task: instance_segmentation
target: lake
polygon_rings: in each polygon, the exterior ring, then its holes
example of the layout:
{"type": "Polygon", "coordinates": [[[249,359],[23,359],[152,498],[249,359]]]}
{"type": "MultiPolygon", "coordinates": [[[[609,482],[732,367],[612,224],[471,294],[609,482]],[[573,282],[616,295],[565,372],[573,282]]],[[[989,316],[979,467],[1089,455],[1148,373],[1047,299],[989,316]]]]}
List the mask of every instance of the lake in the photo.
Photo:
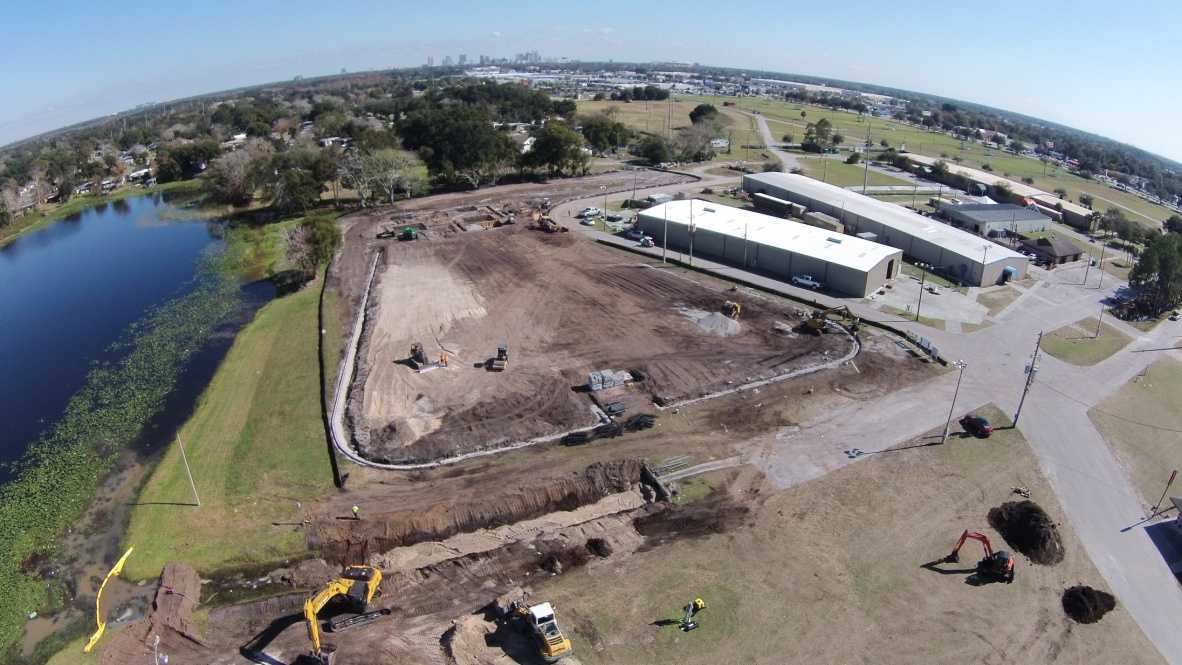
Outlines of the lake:
{"type": "MultiPolygon", "coordinates": [[[[92,363],[119,358],[110,348],[133,324],[155,307],[192,290],[196,283],[195,272],[203,255],[220,247],[216,225],[168,202],[164,195],[134,197],[101,205],[19,237],[0,250],[0,421],[4,433],[0,440],[0,463],[19,459],[26,447],[61,416],[71,396],[83,385],[92,363]]],[[[198,395],[226,347],[194,355],[177,389],[184,399],[170,399],[169,408],[184,409],[198,395]]],[[[254,289],[252,301],[265,300],[271,294],[254,289]]],[[[0,483],[10,479],[9,470],[0,468],[0,483]]]]}

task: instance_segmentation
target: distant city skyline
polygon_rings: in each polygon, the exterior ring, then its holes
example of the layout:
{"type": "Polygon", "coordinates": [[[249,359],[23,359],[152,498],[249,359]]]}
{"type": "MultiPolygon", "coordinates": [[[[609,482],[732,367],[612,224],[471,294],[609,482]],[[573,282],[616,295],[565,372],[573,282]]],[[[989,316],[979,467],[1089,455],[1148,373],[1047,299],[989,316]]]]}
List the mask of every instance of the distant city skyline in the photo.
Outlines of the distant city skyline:
{"type": "Polygon", "coordinates": [[[982,104],[1074,127],[1182,161],[1182,136],[1171,128],[1168,111],[1182,103],[1181,45],[1170,33],[1182,18],[1182,3],[1149,0],[1115,10],[1100,1],[1026,3],[1000,0],[983,16],[980,6],[937,6],[904,0],[885,11],[880,4],[853,2],[835,6],[786,8],[780,3],[756,2],[720,16],[716,5],[689,0],[676,12],[612,0],[599,2],[593,14],[564,6],[508,0],[493,6],[462,1],[407,11],[375,3],[335,7],[303,7],[268,1],[241,3],[213,0],[196,7],[130,2],[112,6],[68,0],[60,5],[22,4],[6,8],[6,41],[0,54],[6,102],[0,108],[0,144],[154,102],[304,76],[421,65],[466,56],[466,65],[479,63],[475,52],[494,60],[532,52],[580,60],[675,61],[807,75],[893,87],[982,104]],[[52,48],[46,43],[45,25],[54,25],[52,48]]]}

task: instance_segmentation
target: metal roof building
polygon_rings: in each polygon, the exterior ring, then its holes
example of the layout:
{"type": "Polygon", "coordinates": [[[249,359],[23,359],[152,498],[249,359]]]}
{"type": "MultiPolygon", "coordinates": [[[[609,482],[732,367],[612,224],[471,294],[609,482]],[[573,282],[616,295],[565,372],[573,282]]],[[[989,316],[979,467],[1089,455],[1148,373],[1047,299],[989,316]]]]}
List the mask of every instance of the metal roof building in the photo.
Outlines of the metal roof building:
{"type": "Polygon", "coordinates": [[[990,285],[1006,279],[1020,279],[1027,274],[1028,257],[986,239],[918,214],[901,206],[885,202],[801,175],[781,173],[746,174],[743,178],[743,189],[751,195],[763,194],[802,205],[809,209],[830,215],[842,222],[848,234],[874,233],[877,242],[899,249],[914,260],[930,264],[937,271],[969,285],[990,285]]]}
{"type": "Polygon", "coordinates": [[[1048,230],[1051,219],[1035,208],[1013,204],[946,204],[939,207],[940,212],[956,226],[962,227],[977,234],[991,237],[1007,231],[1021,234],[1048,230]]]}
{"type": "Polygon", "coordinates": [[[851,236],[784,219],[701,200],[669,201],[640,212],[637,220],[643,232],[669,249],[754,270],[784,279],[807,275],[824,284],[826,289],[844,294],[863,297],[878,289],[886,280],[897,276],[902,260],[902,252],[897,249],[851,236]]]}

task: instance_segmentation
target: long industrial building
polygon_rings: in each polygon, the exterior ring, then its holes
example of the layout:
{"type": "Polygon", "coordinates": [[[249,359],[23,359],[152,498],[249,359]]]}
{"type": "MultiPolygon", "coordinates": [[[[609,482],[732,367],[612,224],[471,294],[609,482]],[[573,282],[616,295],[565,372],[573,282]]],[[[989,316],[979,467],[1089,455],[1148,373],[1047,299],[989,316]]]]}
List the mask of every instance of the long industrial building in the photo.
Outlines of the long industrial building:
{"type": "Polygon", "coordinates": [[[1010,249],[973,234],[939,222],[897,205],[885,202],[801,175],[781,173],[763,173],[743,176],[743,189],[754,198],[758,193],[784,204],[791,203],[835,217],[844,226],[845,231],[898,249],[913,260],[931,265],[934,270],[969,285],[986,286],[1006,280],[1024,278],[1028,268],[1028,258],[1010,249]]]}
{"type": "Polygon", "coordinates": [[[859,297],[867,296],[899,273],[902,260],[901,250],[852,236],[784,219],[701,200],[694,199],[667,202],[642,211],[637,218],[641,230],[668,249],[754,270],[785,280],[806,275],[823,284],[827,290],[859,297]]]}

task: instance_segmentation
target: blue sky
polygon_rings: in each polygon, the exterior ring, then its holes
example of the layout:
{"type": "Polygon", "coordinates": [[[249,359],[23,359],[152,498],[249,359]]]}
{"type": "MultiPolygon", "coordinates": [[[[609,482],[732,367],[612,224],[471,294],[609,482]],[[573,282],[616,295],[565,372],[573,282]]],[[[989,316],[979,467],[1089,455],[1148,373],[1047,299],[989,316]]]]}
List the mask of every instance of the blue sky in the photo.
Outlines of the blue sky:
{"type": "Polygon", "coordinates": [[[515,2],[322,2],[245,0],[190,3],[68,1],[56,3],[8,1],[2,13],[0,53],[0,144],[142,103],[306,75],[420,64],[430,55],[508,56],[526,50],[580,59],[674,60],[798,73],[883,84],[988,104],[1088,130],[1182,161],[1182,135],[1172,123],[1182,103],[1182,46],[1176,33],[1182,22],[1182,3],[1176,0],[976,2],[752,2],[740,4],[714,2],[644,3],[601,0],[593,3],[515,2]]]}

